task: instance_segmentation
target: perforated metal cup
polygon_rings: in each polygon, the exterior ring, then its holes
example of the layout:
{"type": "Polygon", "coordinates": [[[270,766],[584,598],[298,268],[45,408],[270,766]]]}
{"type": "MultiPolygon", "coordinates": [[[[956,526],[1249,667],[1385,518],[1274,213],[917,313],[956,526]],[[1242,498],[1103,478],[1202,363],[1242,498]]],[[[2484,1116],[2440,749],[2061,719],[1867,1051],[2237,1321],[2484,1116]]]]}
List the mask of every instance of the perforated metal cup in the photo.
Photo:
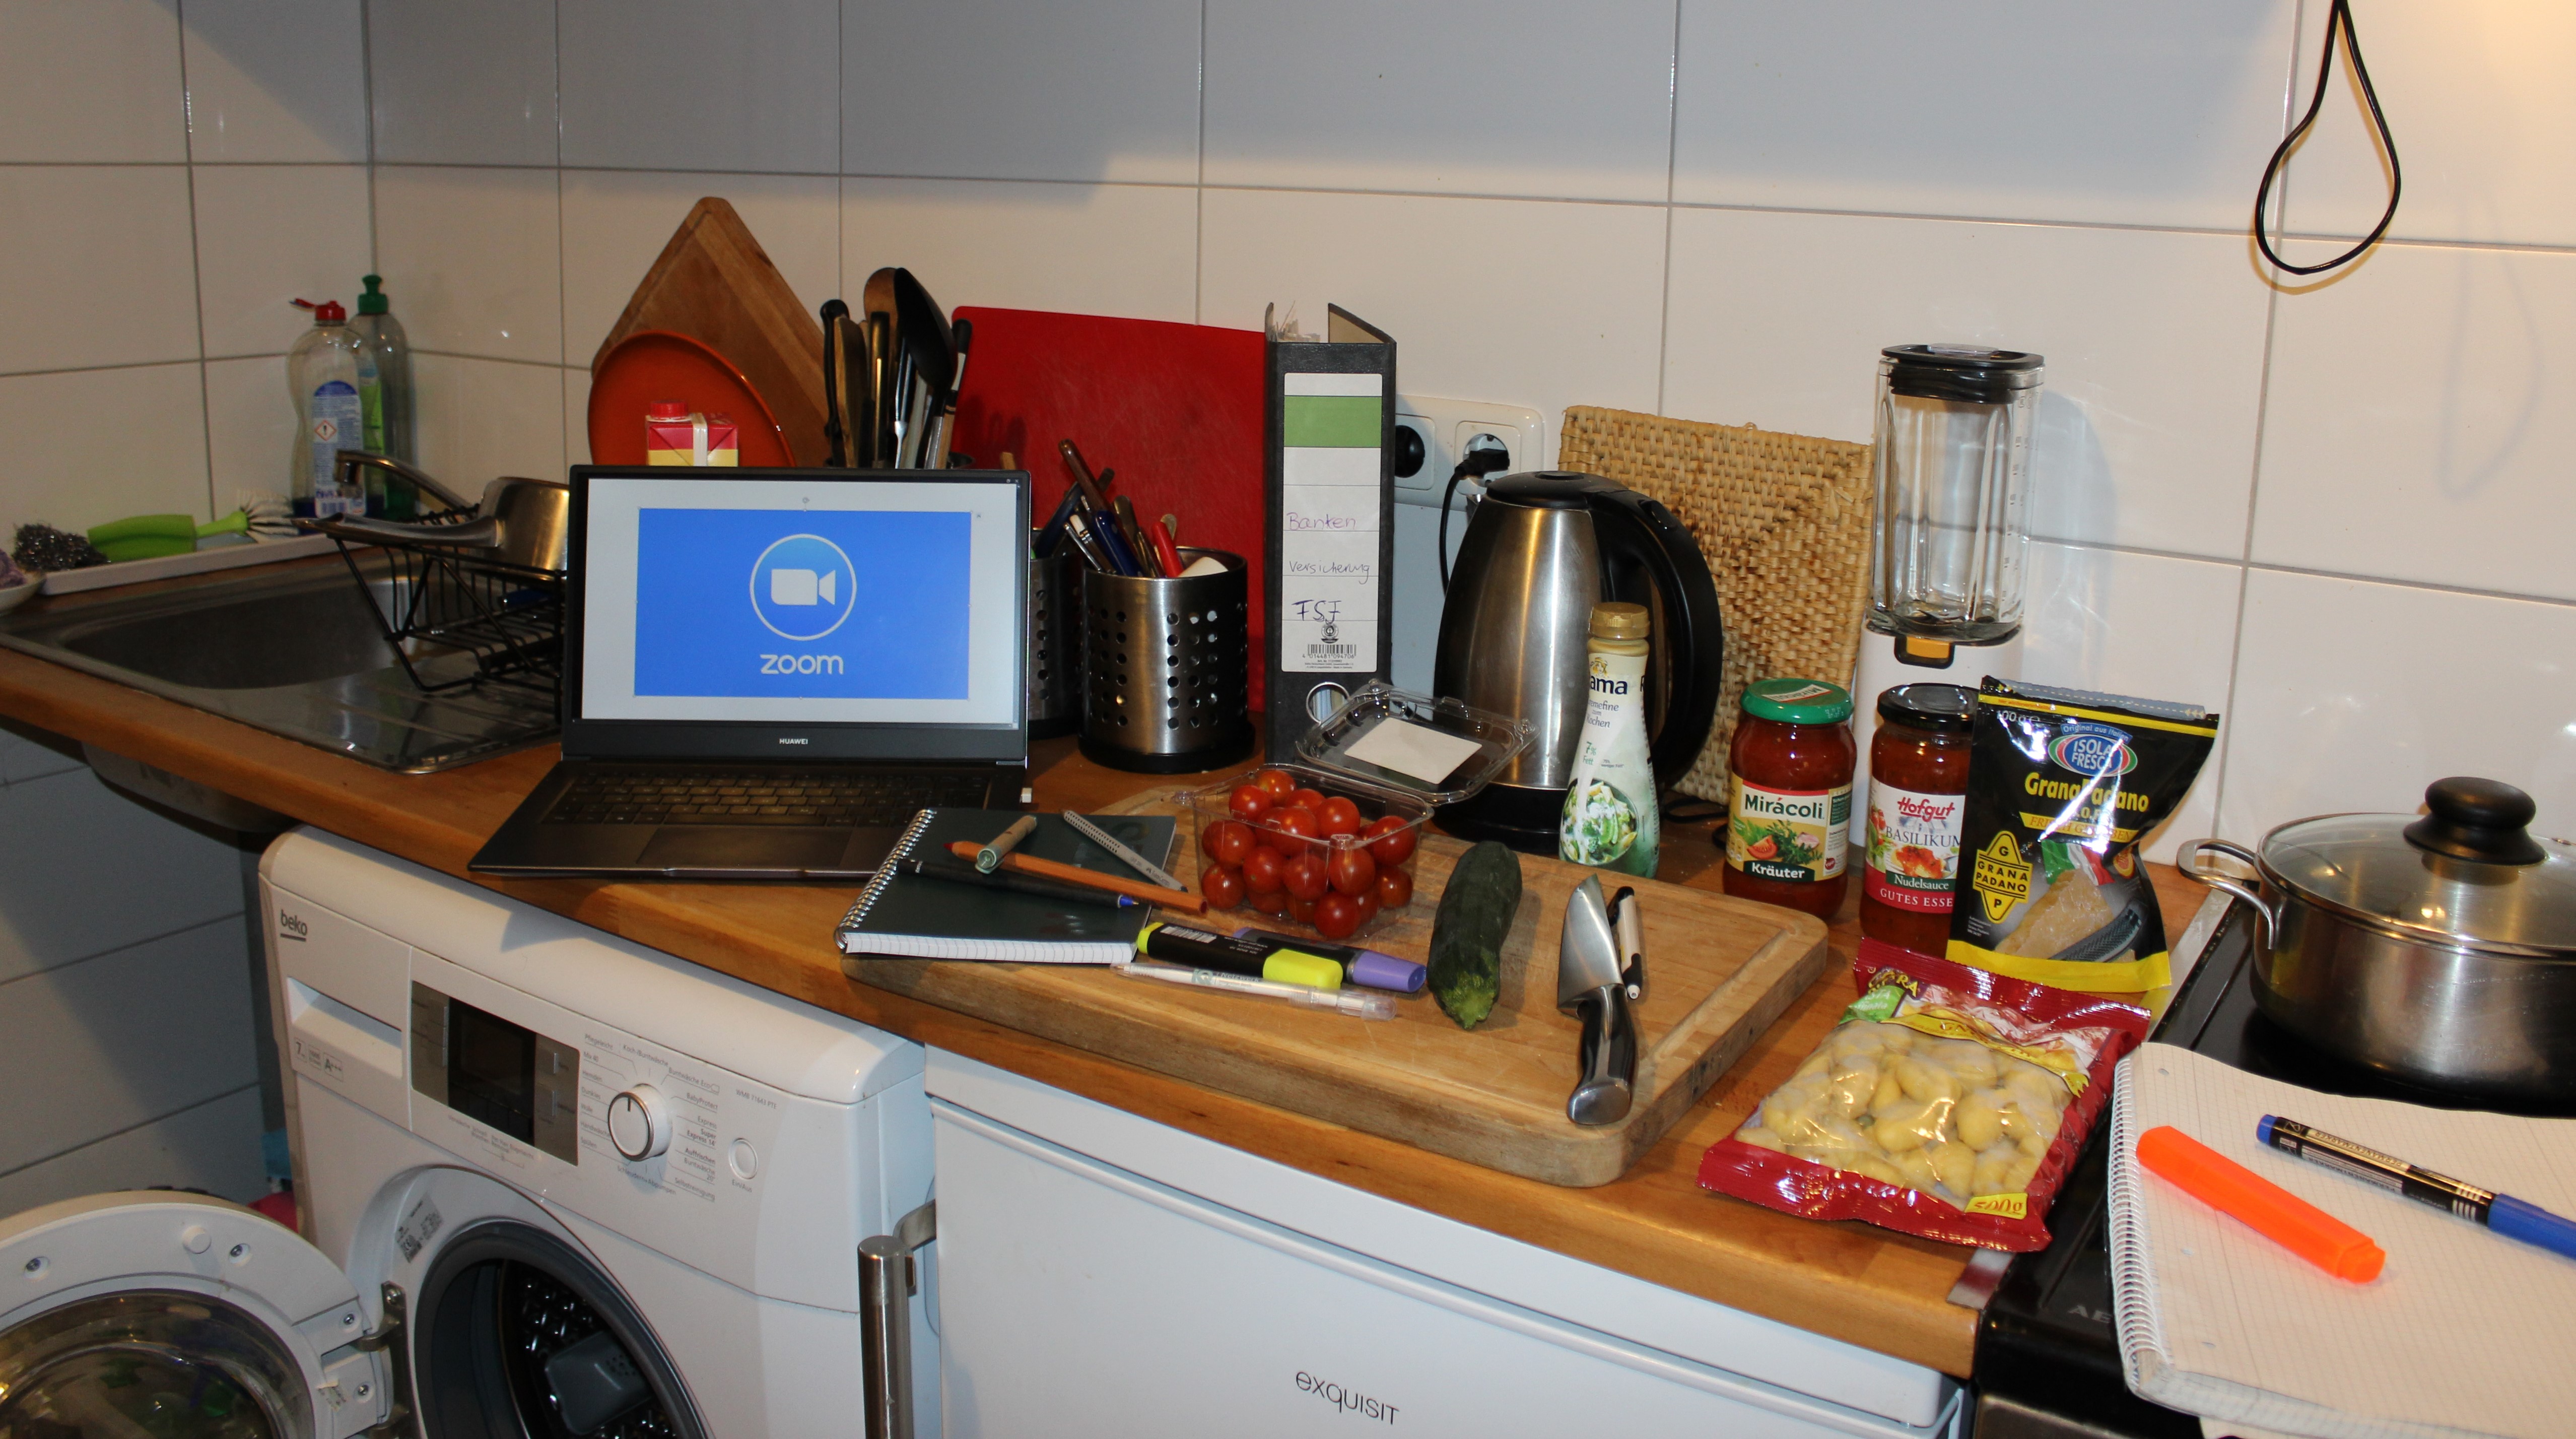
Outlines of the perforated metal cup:
{"type": "Polygon", "coordinates": [[[1075,733],[1081,727],[1083,640],[1081,574],[1086,568],[1069,541],[1060,541],[1054,554],[1044,559],[1031,556],[1029,576],[1029,664],[1026,683],[1030,736],[1037,740],[1075,733]]]}
{"type": "Polygon", "coordinates": [[[1090,759],[1113,768],[1146,773],[1181,773],[1207,769],[1244,757],[1255,741],[1248,715],[1248,564],[1241,556],[1221,551],[1183,548],[1184,567],[1203,556],[1225,565],[1221,573],[1181,579],[1126,578],[1083,568],[1082,590],[1085,630],[1081,751],[1090,759]]]}

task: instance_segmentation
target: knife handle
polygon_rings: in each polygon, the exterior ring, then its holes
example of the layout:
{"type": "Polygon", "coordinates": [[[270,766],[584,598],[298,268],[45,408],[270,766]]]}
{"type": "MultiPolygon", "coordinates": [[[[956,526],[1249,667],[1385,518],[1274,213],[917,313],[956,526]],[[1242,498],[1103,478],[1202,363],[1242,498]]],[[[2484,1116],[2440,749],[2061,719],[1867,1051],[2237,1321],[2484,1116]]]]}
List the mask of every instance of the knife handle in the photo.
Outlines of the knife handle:
{"type": "Polygon", "coordinates": [[[1634,1017],[1623,985],[1615,984],[1589,992],[1576,1003],[1582,1028],[1579,1049],[1581,1076],[1566,1106],[1569,1119],[1578,1125],[1595,1126],[1615,1123],[1627,1115],[1633,1100],[1637,1058],[1637,1034],[1634,1017]]]}

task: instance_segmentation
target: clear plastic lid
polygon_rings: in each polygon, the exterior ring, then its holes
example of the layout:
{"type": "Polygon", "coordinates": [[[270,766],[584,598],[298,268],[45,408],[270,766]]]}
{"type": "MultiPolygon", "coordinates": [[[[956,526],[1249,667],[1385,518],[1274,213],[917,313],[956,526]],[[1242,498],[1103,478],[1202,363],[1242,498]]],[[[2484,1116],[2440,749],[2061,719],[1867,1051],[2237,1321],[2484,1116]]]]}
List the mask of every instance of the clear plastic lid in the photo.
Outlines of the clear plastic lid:
{"type": "Polygon", "coordinates": [[[1415,795],[1432,805],[1453,804],[1478,792],[1531,742],[1531,728],[1523,721],[1449,699],[1404,692],[1375,679],[1358,688],[1296,744],[1297,757],[1307,764],[1369,786],[1415,795]]]}
{"type": "Polygon", "coordinates": [[[2439,781],[2428,793],[2429,816],[2362,814],[2321,816],[2280,826],[2264,839],[2260,856],[2273,881],[2335,910],[2372,920],[2413,937],[2459,946],[2576,956],[2576,858],[2565,844],[2526,836],[2532,803],[2518,791],[2471,779],[2439,781]]]}

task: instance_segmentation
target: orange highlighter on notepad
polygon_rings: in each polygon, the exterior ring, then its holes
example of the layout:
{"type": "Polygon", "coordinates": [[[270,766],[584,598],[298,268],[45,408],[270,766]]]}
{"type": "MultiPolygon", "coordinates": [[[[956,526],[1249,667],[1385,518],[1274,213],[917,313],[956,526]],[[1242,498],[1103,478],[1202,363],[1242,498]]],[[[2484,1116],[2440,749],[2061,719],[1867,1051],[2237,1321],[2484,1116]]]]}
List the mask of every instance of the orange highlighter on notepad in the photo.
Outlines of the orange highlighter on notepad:
{"type": "Polygon", "coordinates": [[[2244,1223],[2309,1262],[2342,1279],[2362,1284],[2378,1277],[2386,1254],[2366,1235],[2170,1126],[2157,1126],[2140,1136],[2136,1148],[2141,1165],[2204,1203],[2244,1223]]]}

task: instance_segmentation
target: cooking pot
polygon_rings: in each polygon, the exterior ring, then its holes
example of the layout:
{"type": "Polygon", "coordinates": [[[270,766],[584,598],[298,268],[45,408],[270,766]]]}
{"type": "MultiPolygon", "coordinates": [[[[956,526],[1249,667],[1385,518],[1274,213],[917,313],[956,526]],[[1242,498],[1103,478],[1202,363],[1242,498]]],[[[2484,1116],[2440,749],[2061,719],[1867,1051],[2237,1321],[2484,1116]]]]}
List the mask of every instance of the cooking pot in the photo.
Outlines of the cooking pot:
{"type": "Polygon", "coordinates": [[[2256,914],[2255,999],[2266,1016],[2312,1044],[2403,1081],[2465,1095],[2517,1102],[2564,1100],[2576,1091],[2576,846],[2527,834],[2536,807],[2524,792],[2493,780],[2454,777],[2427,788],[2427,815],[2343,814],[2302,819],[2271,830],[2256,853],[2216,839],[2187,843],[2176,858],[2182,870],[2252,906],[2256,914]],[[2209,851],[2255,868],[2261,889],[2195,861],[2209,851]]]}
{"type": "Polygon", "coordinates": [[[421,523],[344,516],[314,523],[315,530],[353,541],[432,545],[472,551],[482,559],[519,568],[563,574],[568,564],[570,488],[565,481],[506,476],[489,481],[478,506],[471,506],[444,485],[419,470],[387,457],[345,450],[336,457],[346,486],[355,490],[357,469],[370,465],[400,476],[452,508],[446,520],[421,523]]]}

